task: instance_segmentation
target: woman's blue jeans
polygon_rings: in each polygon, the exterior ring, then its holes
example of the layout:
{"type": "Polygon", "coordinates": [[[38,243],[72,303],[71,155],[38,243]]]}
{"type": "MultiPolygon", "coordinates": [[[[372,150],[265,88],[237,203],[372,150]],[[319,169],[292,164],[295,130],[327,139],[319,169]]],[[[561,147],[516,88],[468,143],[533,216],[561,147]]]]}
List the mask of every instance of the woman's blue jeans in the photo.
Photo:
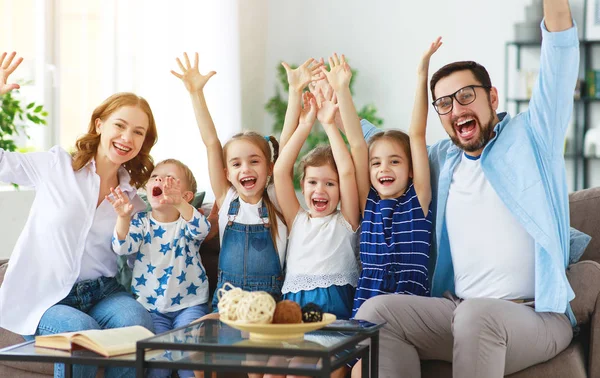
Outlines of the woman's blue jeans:
{"type": "MultiPolygon", "coordinates": [[[[83,281],[75,284],[69,295],[46,311],[40,321],[35,335],[23,336],[30,341],[36,335],[44,335],[93,329],[102,329],[141,325],[154,332],[152,319],[147,310],[128,293],[124,291],[123,287],[113,278],[102,277],[94,280],[83,281]]],[[[95,378],[98,367],[85,365],[73,365],[73,377],[80,378],[95,378]]],[[[105,377],[135,377],[135,368],[106,368],[105,377]]],[[[64,364],[55,364],[54,377],[59,378],[64,378],[64,364]]]]}

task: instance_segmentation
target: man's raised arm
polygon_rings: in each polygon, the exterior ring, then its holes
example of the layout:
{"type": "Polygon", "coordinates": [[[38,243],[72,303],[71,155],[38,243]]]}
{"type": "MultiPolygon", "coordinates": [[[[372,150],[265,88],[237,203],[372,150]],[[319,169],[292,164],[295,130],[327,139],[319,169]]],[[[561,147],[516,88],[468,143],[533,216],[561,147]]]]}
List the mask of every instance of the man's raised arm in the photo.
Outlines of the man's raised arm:
{"type": "Polygon", "coordinates": [[[573,26],[571,13],[568,0],[544,0],[544,12],[545,26],[549,32],[555,32],[567,30],[573,26]]]}

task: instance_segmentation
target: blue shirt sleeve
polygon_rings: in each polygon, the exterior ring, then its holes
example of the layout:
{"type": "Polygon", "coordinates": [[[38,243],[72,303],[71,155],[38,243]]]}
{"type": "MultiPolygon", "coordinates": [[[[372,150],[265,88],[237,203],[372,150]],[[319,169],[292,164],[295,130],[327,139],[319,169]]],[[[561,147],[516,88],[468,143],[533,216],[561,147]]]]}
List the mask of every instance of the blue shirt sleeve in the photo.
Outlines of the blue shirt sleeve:
{"type": "Polygon", "coordinates": [[[381,131],[381,130],[376,127],[367,120],[365,119],[361,119],[361,121],[360,121],[363,134],[365,140],[367,141],[375,134],[381,131]]]}
{"type": "Polygon", "coordinates": [[[572,28],[558,32],[549,32],[542,20],[541,27],[543,36],[541,50],[539,74],[532,95],[527,112],[529,120],[528,124],[533,130],[533,134],[540,150],[550,154],[562,154],[564,139],[569,121],[573,110],[573,99],[579,68],[580,53],[577,28],[574,22],[572,28]]]}

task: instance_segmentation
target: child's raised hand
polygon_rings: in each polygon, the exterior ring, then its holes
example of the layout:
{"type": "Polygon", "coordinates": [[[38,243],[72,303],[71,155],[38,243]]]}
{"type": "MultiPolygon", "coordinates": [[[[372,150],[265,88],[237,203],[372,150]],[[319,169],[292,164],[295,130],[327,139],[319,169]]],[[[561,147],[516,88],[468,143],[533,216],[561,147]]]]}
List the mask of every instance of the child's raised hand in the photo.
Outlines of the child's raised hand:
{"type": "Polygon", "coordinates": [[[119,217],[127,218],[131,217],[131,214],[133,210],[133,205],[129,202],[129,198],[125,195],[123,193],[119,186],[116,189],[110,188],[111,195],[108,195],[105,197],[112,205],[119,217]]]}
{"type": "Polygon", "coordinates": [[[324,94],[322,89],[320,89],[317,98],[318,107],[317,118],[323,126],[327,125],[331,125],[335,124],[335,117],[338,112],[337,98],[331,86],[324,94]]]}
{"type": "Polygon", "coordinates": [[[312,127],[316,119],[318,109],[316,102],[315,97],[312,93],[308,92],[303,92],[303,108],[301,111],[299,119],[299,126],[303,125],[305,126],[312,127]]]}
{"type": "Polygon", "coordinates": [[[191,64],[188,57],[187,53],[184,53],[185,66],[178,57],[176,59],[177,63],[182,72],[181,74],[175,71],[171,70],[171,73],[178,78],[182,80],[187,90],[192,93],[202,90],[208,81],[217,72],[212,71],[205,75],[203,75],[199,72],[198,65],[198,54],[196,51],[193,66],[191,64]]]}
{"type": "Polygon", "coordinates": [[[440,36],[433,42],[431,44],[427,51],[423,54],[422,58],[418,67],[418,73],[421,74],[425,74],[428,72],[430,59],[432,55],[436,52],[443,43],[441,40],[443,38],[440,36]]]}
{"type": "Polygon", "coordinates": [[[15,83],[7,84],[8,78],[15,70],[20,64],[24,60],[21,56],[16,61],[12,62],[15,56],[16,56],[16,52],[12,52],[8,57],[9,58],[5,60],[7,53],[4,51],[0,57],[0,95],[3,95],[15,89],[19,89],[21,87],[15,83]]]}
{"type": "Polygon", "coordinates": [[[165,177],[165,182],[163,186],[163,199],[159,200],[161,204],[167,204],[176,206],[182,203],[183,199],[181,188],[181,180],[172,178],[174,177],[165,177]]]}
{"type": "Polygon", "coordinates": [[[323,62],[319,62],[315,63],[315,59],[311,58],[295,69],[293,69],[285,62],[281,63],[286,71],[290,90],[302,91],[310,81],[315,81],[322,80],[325,76],[320,72],[320,68],[323,64],[323,62]]]}
{"type": "Polygon", "coordinates": [[[352,76],[352,72],[349,65],[347,63],[343,54],[340,60],[335,52],[334,55],[329,58],[330,71],[328,72],[325,67],[322,67],[321,70],[325,75],[329,83],[333,88],[337,92],[347,87],[349,88],[350,81],[352,76]]]}

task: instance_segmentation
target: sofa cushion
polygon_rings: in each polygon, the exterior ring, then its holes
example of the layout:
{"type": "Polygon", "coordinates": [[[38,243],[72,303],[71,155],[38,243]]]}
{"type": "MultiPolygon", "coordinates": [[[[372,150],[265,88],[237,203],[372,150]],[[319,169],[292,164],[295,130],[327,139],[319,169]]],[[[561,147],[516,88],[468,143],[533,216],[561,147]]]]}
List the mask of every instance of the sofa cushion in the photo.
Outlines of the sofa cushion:
{"type": "Polygon", "coordinates": [[[597,299],[600,294],[600,285],[596,284],[589,284],[600,282],[600,264],[594,261],[581,261],[568,267],[566,273],[567,277],[572,288],[575,293],[575,297],[570,303],[578,325],[585,325],[590,323],[591,316],[594,313],[597,299]]]}
{"type": "Polygon", "coordinates": [[[573,264],[578,262],[581,258],[591,240],[590,236],[570,226],[570,245],[569,260],[569,264],[573,264]]]}
{"type": "Polygon", "coordinates": [[[0,263],[0,286],[2,286],[2,285],[6,271],[6,270],[8,267],[8,260],[1,260],[0,263]]]}
{"type": "Polygon", "coordinates": [[[591,241],[583,255],[581,260],[592,260],[600,262],[600,187],[577,191],[569,195],[570,219],[571,226],[592,237],[591,241]]]}
{"type": "MultiPolygon", "coordinates": [[[[554,358],[546,362],[535,365],[516,373],[506,376],[512,378],[562,378],[566,377],[573,378],[586,378],[586,350],[581,337],[573,340],[571,344],[554,358]]],[[[422,361],[422,378],[452,378],[452,366],[450,363],[441,361],[422,361]]]]}

